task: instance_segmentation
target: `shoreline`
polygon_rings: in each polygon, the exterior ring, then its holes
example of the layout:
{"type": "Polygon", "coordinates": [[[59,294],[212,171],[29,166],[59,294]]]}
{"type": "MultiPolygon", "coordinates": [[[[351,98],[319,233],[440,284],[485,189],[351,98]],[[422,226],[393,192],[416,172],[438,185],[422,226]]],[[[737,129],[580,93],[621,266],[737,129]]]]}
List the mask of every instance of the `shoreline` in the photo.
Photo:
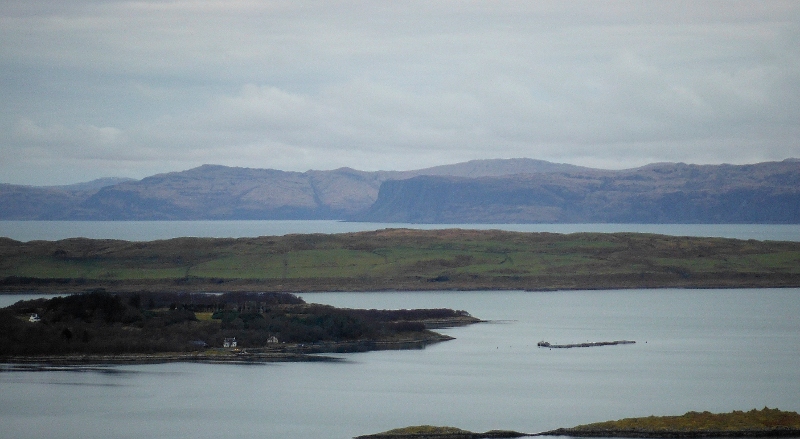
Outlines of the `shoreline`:
{"type": "Polygon", "coordinates": [[[735,279],[730,279],[719,282],[647,282],[634,284],[601,281],[597,282],[579,282],[532,286],[514,282],[506,284],[475,282],[452,285],[440,285],[428,283],[407,284],[402,282],[393,285],[377,284],[337,284],[308,286],[296,285],[275,285],[268,283],[230,281],[226,282],[152,283],[88,282],[71,279],[62,281],[56,280],[44,282],[24,282],[13,284],[0,278],[0,295],[30,295],[77,294],[98,291],[113,293],[125,293],[173,292],[178,293],[190,291],[201,294],[283,292],[294,294],[352,292],[369,293],[421,292],[442,290],[463,292],[482,291],[517,291],[532,292],[583,291],[685,289],[716,290],[733,289],[783,289],[800,288],[800,275],[787,277],[779,275],[772,278],[761,276],[750,277],[745,275],[735,279]]]}
{"type": "Polygon", "coordinates": [[[701,431],[671,430],[623,429],[586,429],[561,428],[554,430],[535,434],[531,436],[555,436],[599,438],[652,438],[663,439],[726,438],[750,438],[779,437],[800,437],[800,429],[783,428],[771,429],[731,430],[705,430],[701,431]]]}
{"type": "Polygon", "coordinates": [[[275,282],[240,279],[217,280],[213,279],[172,279],[165,281],[107,281],[91,279],[60,279],[0,278],[0,294],[37,294],[78,293],[100,290],[115,293],[160,292],[178,292],[193,291],[201,293],[250,292],[286,292],[295,294],[329,292],[390,292],[447,290],[454,291],[504,291],[515,290],[535,292],[586,290],[651,289],[683,288],[687,289],[774,288],[800,288],[800,273],[732,273],[727,276],[718,276],[697,274],[689,278],[674,275],[650,274],[646,277],[639,275],[607,275],[601,274],[570,277],[529,277],[513,276],[508,279],[490,279],[466,276],[462,279],[454,276],[442,282],[425,279],[376,279],[366,280],[348,279],[326,282],[316,280],[302,280],[275,282]]]}
{"type": "Polygon", "coordinates": [[[587,438],[627,438],[650,439],[691,439],[714,438],[759,438],[778,437],[783,438],[800,437],[800,429],[722,430],[693,431],[669,430],[579,430],[568,428],[560,428],[555,430],[532,434],[513,431],[499,430],[482,433],[477,433],[465,431],[459,432],[447,432],[437,433],[433,432],[404,434],[382,433],[358,436],[353,439],[482,439],[505,438],[534,437],[564,437],[587,438]]]}
{"type": "MultiPolygon", "coordinates": [[[[429,345],[455,339],[451,337],[433,332],[429,337],[392,340],[372,340],[334,341],[303,344],[293,344],[274,347],[260,347],[235,349],[217,348],[204,351],[149,353],[97,354],[84,354],[80,353],[49,355],[27,355],[0,356],[0,363],[11,367],[27,365],[57,366],[89,366],[112,365],[157,364],[184,362],[191,363],[224,364],[256,364],[280,362],[335,362],[344,360],[331,354],[337,354],[392,350],[422,349],[429,345]]],[[[32,368],[22,367],[28,371],[32,368]]],[[[460,323],[466,325],[471,323],[460,323]]]]}

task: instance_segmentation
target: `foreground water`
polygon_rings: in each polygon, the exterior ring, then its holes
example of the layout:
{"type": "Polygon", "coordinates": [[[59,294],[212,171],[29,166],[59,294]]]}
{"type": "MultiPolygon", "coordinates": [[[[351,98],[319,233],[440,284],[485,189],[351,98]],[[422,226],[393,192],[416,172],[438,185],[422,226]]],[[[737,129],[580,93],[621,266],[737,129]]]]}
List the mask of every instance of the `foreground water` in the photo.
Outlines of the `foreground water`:
{"type": "Polygon", "coordinates": [[[134,365],[58,371],[20,372],[0,367],[0,426],[4,438],[240,438],[344,438],[415,424],[451,425],[476,431],[503,428],[532,432],[621,417],[680,414],[690,410],[726,411],[770,407],[799,411],[800,403],[800,289],[733,290],[631,290],[550,292],[546,293],[516,292],[302,293],[304,300],[346,307],[377,308],[446,307],[465,310],[493,322],[446,330],[455,340],[412,351],[392,351],[342,355],[339,363],[288,363],[246,366],[191,364],[134,365]],[[577,349],[537,349],[538,340],[563,343],[632,339],[637,344],[577,349]]]}
{"type": "Polygon", "coordinates": [[[228,238],[268,236],[277,236],[295,233],[340,233],[377,230],[388,228],[439,229],[448,228],[481,229],[494,229],[525,232],[573,233],[578,232],[625,232],[654,233],[679,236],[706,236],[745,239],[791,241],[800,241],[800,224],[781,225],[767,224],[419,224],[397,223],[362,223],[358,222],[291,220],[259,221],[0,221],[0,235],[21,241],[42,240],[56,240],[75,237],[145,241],[186,236],[228,238]]]}

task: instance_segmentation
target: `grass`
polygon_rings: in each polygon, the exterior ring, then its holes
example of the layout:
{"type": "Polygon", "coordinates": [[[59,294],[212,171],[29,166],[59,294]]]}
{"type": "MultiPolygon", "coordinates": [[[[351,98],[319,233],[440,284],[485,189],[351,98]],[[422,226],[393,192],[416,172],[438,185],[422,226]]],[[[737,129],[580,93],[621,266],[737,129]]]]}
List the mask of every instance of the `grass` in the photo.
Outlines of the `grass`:
{"type": "Polygon", "coordinates": [[[79,279],[85,283],[121,282],[234,281],[260,282],[270,288],[271,284],[288,282],[302,289],[327,288],[373,288],[378,285],[423,289],[431,281],[449,283],[450,288],[597,288],[673,286],[731,286],[731,282],[749,286],[800,286],[800,243],[746,241],[716,238],[698,238],[626,233],[603,234],[593,233],[560,234],[462,230],[390,230],[328,235],[319,234],[235,239],[185,238],[147,242],[77,239],[23,243],[0,238],[0,279],[13,286],[15,278],[43,281],[50,279],[79,279]]]}
{"type": "MultiPolygon", "coordinates": [[[[547,436],[600,437],[614,437],[620,435],[624,437],[721,437],[728,436],[735,437],[752,435],[761,436],[765,433],[779,435],[781,431],[786,432],[800,431],[800,417],[798,413],[766,408],[761,410],[735,411],[729,413],[715,414],[708,412],[689,412],[680,416],[654,416],[616,420],[583,425],[571,428],[554,430],[543,434],[547,436]]],[[[363,436],[359,438],[402,436],[409,437],[433,437],[450,434],[460,434],[484,437],[516,437],[525,435],[509,431],[492,431],[478,435],[453,427],[440,427],[423,425],[395,429],[374,435],[363,436]]]]}
{"type": "Polygon", "coordinates": [[[412,426],[394,429],[385,432],[380,434],[390,436],[395,435],[399,436],[404,435],[423,435],[432,434],[436,435],[451,434],[469,434],[469,431],[453,427],[445,427],[426,425],[419,426],[412,426]]]}
{"type": "Polygon", "coordinates": [[[734,411],[730,413],[715,414],[707,412],[689,412],[680,416],[672,416],[632,418],[589,424],[576,427],[570,430],[595,430],[629,431],[633,430],[660,431],[682,431],[691,432],[714,431],[740,431],[786,429],[800,429],[800,415],[795,412],[789,412],[766,408],[761,410],[739,411],[734,411]]]}
{"type": "Polygon", "coordinates": [[[212,318],[213,312],[195,312],[195,317],[196,317],[198,321],[201,321],[214,322],[219,320],[213,320],[212,318]]]}

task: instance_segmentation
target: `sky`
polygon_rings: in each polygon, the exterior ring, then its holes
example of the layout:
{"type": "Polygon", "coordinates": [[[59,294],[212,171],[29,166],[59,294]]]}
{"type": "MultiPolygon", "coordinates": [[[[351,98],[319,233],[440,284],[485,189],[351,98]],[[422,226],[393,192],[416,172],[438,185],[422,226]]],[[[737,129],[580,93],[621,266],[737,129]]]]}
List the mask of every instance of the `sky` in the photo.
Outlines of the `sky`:
{"type": "Polygon", "coordinates": [[[300,171],[349,167],[366,171],[415,169],[470,160],[523,157],[608,169],[632,168],[654,162],[723,163],[743,164],[800,157],[800,1],[745,1],[610,1],[596,0],[476,1],[136,0],[3,0],[0,4],[0,183],[39,185],[67,184],[114,176],[138,178],[210,164],[300,171]]]}

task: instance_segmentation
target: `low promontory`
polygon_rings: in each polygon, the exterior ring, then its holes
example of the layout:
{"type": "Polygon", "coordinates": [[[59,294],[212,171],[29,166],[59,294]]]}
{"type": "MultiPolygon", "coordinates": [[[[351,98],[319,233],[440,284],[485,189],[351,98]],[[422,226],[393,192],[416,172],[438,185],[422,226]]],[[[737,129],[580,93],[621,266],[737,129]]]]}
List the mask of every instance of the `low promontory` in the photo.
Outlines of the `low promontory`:
{"type": "Polygon", "coordinates": [[[800,413],[765,408],[761,410],[735,411],[729,413],[715,414],[708,412],[689,412],[681,416],[653,416],[638,418],[632,418],[582,425],[570,428],[562,428],[533,434],[521,433],[509,430],[493,430],[483,433],[477,433],[452,427],[416,426],[394,429],[381,433],[359,436],[354,439],[473,439],[514,438],[528,436],[605,437],[610,438],[679,438],[684,439],[707,438],[735,438],[800,437],[800,413]]]}
{"type": "Polygon", "coordinates": [[[765,408],[761,410],[740,411],[718,414],[692,411],[680,416],[653,416],[595,423],[568,428],[562,428],[538,434],[551,436],[636,438],[710,438],[733,437],[800,437],[800,414],[793,412],[765,408]]]}
{"type": "Polygon", "coordinates": [[[324,354],[380,350],[421,348],[429,344],[453,339],[429,329],[471,324],[480,321],[464,311],[445,309],[380,310],[346,309],[304,302],[300,297],[287,293],[232,293],[218,294],[158,292],[116,293],[97,291],[52,298],[21,301],[0,310],[0,362],[15,364],[79,365],[94,364],[149,363],[183,361],[225,363],[287,361],[329,361],[335,359],[324,354]]]}

